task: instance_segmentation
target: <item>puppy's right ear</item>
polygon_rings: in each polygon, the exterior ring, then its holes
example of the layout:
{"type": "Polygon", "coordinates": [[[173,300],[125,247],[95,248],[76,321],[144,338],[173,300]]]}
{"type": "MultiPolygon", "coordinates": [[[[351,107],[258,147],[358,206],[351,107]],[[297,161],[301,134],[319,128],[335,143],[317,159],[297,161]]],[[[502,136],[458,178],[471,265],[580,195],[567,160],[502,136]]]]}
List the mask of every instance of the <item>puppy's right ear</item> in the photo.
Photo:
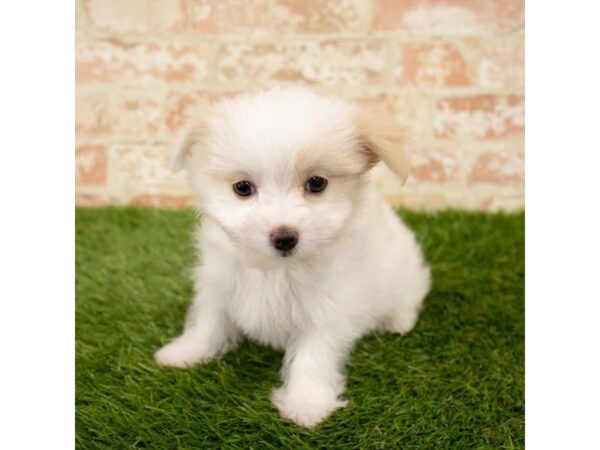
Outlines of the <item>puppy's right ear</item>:
{"type": "Polygon", "coordinates": [[[202,143],[208,132],[207,121],[209,110],[207,106],[196,110],[190,117],[180,131],[176,134],[172,149],[171,160],[170,166],[172,171],[179,172],[187,166],[187,161],[197,145],[202,143]]]}

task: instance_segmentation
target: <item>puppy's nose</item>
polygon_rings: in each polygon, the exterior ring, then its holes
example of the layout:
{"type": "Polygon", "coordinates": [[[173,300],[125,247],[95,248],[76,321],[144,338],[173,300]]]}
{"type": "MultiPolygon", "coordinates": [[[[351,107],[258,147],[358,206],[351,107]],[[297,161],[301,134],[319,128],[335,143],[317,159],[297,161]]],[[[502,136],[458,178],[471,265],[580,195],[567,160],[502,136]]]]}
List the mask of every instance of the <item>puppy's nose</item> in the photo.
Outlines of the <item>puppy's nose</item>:
{"type": "Polygon", "coordinates": [[[294,248],[297,244],[299,235],[297,231],[289,227],[280,227],[272,231],[270,235],[270,239],[274,247],[278,250],[285,252],[290,250],[294,248]]]}

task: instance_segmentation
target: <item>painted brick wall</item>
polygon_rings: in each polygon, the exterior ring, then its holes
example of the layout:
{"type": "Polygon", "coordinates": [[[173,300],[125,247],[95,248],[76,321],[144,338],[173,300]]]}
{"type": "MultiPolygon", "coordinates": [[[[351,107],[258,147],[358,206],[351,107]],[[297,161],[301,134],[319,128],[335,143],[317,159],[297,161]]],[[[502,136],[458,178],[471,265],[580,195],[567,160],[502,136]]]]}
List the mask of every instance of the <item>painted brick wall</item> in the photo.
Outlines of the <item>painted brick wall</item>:
{"type": "Polygon", "coordinates": [[[524,204],[524,0],[76,0],[76,200],[79,205],[137,204],[179,207],[191,203],[191,195],[184,176],[172,174],[167,167],[170,142],[187,109],[199,100],[233,93],[255,91],[286,82],[305,83],[326,92],[356,100],[368,108],[387,111],[412,130],[412,176],[402,188],[383,166],[376,169],[379,185],[391,203],[418,208],[456,207],[489,210],[522,208],[524,204]]]}

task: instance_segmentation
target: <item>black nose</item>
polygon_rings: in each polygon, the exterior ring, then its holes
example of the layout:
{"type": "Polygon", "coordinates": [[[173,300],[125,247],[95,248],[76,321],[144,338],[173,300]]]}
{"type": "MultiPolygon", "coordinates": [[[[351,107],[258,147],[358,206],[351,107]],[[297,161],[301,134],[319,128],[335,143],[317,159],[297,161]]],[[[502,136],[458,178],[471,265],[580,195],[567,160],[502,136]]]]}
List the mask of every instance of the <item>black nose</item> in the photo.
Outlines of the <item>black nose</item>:
{"type": "Polygon", "coordinates": [[[298,241],[298,232],[291,228],[287,227],[281,227],[274,230],[270,235],[270,239],[273,245],[276,249],[281,251],[286,252],[294,248],[298,241]]]}

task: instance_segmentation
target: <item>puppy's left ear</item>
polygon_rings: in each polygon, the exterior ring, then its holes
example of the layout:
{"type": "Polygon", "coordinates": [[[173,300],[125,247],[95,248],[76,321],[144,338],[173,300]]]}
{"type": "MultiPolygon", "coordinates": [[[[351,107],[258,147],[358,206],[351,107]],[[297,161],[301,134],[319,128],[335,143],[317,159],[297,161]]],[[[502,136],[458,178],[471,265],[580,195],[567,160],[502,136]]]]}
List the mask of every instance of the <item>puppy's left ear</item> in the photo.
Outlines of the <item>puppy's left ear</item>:
{"type": "Polygon", "coordinates": [[[400,125],[390,118],[384,115],[380,116],[361,114],[356,117],[357,128],[359,133],[358,138],[363,152],[367,154],[370,166],[374,166],[377,162],[382,161],[399,177],[403,184],[406,180],[410,171],[410,161],[409,156],[405,148],[407,140],[407,132],[400,125]]]}
{"type": "Polygon", "coordinates": [[[172,149],[170,168],[175,172],[178,172],[185,168],[189,157],[195,149],[198,144],[201,144],[208,133],[207,120],[210,108],[205,106],[196,109],[186,122],[180,131],[176,134],[172,149]]]}

